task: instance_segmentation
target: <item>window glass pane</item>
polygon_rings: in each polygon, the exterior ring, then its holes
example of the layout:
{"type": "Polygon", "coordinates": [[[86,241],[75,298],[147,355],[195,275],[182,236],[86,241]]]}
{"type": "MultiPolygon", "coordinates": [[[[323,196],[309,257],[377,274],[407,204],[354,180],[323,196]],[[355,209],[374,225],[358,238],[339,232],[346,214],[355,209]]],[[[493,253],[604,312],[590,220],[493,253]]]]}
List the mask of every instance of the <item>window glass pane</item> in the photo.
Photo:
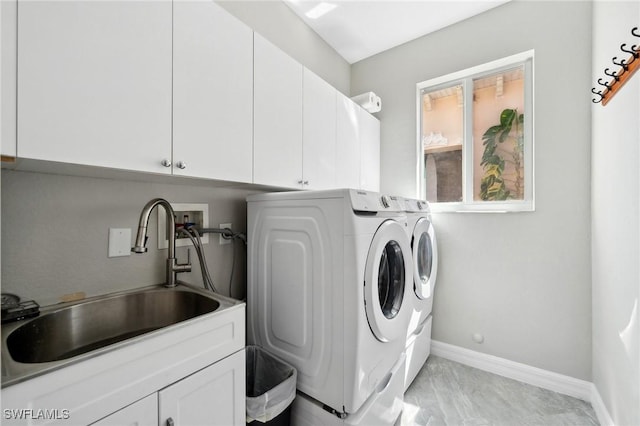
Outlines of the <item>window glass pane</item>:
{"type": "Polygon", "coordinates": [[[462,201],[462,184],[463,180],[462,167],[462,146],[464,131],[464,96],[462,83],[435,90],[422,92],[422,138],[424,169],[423,177],[426,190],[426,199],[431,202],[457,202],[462,201]]]}
{"type": "Polygon", "coordinates": [[[473,158],[473,173],[474,201],[484,201],[524,200],[524,114],[528,113],[524,109],[524,65],[514,68],[478,78],[473,80],[473,158]]]}

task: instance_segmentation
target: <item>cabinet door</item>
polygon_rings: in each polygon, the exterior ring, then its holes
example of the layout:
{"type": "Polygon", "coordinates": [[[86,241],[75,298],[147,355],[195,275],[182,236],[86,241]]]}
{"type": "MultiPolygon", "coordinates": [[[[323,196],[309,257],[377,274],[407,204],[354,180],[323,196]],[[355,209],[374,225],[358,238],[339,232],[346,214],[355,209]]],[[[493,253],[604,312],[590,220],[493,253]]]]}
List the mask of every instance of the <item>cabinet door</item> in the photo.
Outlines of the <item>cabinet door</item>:
{"type": "Polygon", "coordinates": [[[363,109],[360,109],[360,118],[359,122],[360,128],[360,147],[361,152],[360,175],[360,188],[369,191],[379,192],[380,188],[380,121],[363,109]]]}
{"type": "Polygon", "coordinates": [[[334,88],[312,72],[305,68],[304,72],[303,113],[303,173],[305,189],[327,189],[335,187],[336,137],[336,89],[334,88]]]}
{"type": "Polygon", "coordinates": [[[336,186],[344,188],[360,188],[360,140],[359,111],[360,107],[344,95],[338,93],[337,98],[337,130],[336,153],[336,186]]]}
{"type": "Polygon", "coordinates": [[[294,60],[261,36],[255,32],[254,37],[254,183],[293,188],[300,188],[302,183],[302,130],[303,66],[294,60]]]}
{"type": "Polygon", "coordinates": [[[246,419],[245,388],[245,353],[244,349],[164,389],[159,392],[159,419],[162,425],[169,424],[169,418],[176,425],[185,426],[196,425],[203,425],[216,426],[245,425],[246,419]]]}
{"type": "Polygon", "coordinates": [[[21,1],[18,6],[18,157],[164,173],[171,171],[160,163],[171,156],[171,132],[172,2],[168,0],[150,1],[21,1]]]}
{"type": "Polygon", "coordinates": [[[0,113],[0,128],[1,154],[4,156],[16,157],[16,80],[17,42],[16,38],[17,32],[17,0],[2,0],[0,3],[0,16],[1,20],[0,31],[0,52],[1,56],[0,83],[1,102],[0,113]]]}
{"type": "Polygon", "coordinates": [[[179,0],[174,2],[173,147],[173,174],[244,182],[252,182],[253,135],[252,130],[253,94],[253,31],[212,1],[179,0]]]}
{"type": "Polygon", "coordinates": [[[158,394],[154,393],[94,423],[92,423],[92,426],[158,426],[158,394]]]}

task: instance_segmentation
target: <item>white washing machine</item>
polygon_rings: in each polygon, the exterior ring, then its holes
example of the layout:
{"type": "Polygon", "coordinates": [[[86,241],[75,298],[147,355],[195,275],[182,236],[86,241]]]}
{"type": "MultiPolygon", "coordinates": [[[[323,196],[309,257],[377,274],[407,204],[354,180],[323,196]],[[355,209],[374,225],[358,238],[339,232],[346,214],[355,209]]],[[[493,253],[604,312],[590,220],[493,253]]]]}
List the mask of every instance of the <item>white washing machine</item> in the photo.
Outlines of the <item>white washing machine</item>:
{"type": "Polygon", "coordinates": [[[426,201],[397,197],[393,197],[403,206],[408,216],[408,224],[407,231],[411,243],[412,253],[413,284],[411,293],[411,300],[413,307],[407,335],[405,353],[406,351],[405,390],[409,387],[424,364],[430,354],[433,298],[437,274],[438,256],[436,234],[432,223],[429,205],[426,201]]]}
{"type": "MultiPolygon", "coordinates": [[[[407,330],[413,307],[407,296],[413,292],[410,243],[406,230],[407,218],[404,208],[396,201],[376,193],[353,190],[330,190],[261,194],[248,197],[248,246],[247,339],[293,365],[298,371],[297,388],[301,397],[339,421],[351,424],[359,418],[367,419],[367,424],[392,424],[401,413],[404,381],[404,354],[407,330]],[[384,416],[372,422],[371,417],[383,412],[384,416]]],[[[294,410],[294,424],[304,424],[305,410],[294,410]]]]}

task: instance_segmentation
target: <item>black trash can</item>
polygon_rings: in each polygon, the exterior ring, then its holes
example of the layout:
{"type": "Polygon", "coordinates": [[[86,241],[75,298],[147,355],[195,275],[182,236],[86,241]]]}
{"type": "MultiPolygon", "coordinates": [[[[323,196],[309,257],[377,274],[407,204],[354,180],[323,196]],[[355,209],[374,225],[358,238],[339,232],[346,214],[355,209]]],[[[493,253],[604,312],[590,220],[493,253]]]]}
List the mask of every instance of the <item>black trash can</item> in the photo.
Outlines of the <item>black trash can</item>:
{"type": "Polygon", "coordinates": [[[267,424],[271,426],[290,426],[291,406],[296,394],[297,373],[294,367],[279,359],[258,346],[246,346],[246,422],[255,426],[262,424],[267,424]]]}

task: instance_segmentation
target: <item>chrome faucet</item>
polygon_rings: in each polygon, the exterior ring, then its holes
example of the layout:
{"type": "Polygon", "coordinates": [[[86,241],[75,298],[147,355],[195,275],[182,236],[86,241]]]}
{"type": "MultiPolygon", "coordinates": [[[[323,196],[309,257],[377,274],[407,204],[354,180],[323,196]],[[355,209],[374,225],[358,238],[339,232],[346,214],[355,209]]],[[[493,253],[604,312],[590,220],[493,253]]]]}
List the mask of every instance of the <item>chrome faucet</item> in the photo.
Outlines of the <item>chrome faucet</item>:
{"type": "Polygon", "coordinates": [[[188,261],[186,264],[178,264],[175,255],[175,243],[176,239],[175,220],[175,213],[169,202],[161,198],[156,198],[148,202],[144,207],[141,213],[134,247],[130,250],[135,253],[143,253],[147,252],[146,244],[148,239],[147,232],[148,224],[151,212],[158,205],[164,207],[167,217],[167,222],[168,256],[166,266],[166,287],[175,287],[177,282],[177,273],[191,271],[191,265],[188,261]]]}

